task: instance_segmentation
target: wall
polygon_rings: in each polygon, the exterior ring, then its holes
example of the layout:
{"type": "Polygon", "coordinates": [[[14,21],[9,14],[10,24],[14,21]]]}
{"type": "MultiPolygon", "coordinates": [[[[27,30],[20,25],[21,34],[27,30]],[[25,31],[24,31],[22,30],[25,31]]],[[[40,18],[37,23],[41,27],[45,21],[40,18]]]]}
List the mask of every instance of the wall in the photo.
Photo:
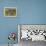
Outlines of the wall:
{"type": "Polygon", "coordinates": [[[17,29],[17,24],[46,24],[46,0],[2,0],[4,1],[0,2],[0,44],[3,43],[8,43],[8,41],[7,37],[9,33],[9,32],[13,31],[11,32],[18,32],[17,29]],[[4,17],[3,12],[3,8],[5,7],[17,7],[17,17],[16,18],[14,17],[15,18],[10,18],[4,17]]]}

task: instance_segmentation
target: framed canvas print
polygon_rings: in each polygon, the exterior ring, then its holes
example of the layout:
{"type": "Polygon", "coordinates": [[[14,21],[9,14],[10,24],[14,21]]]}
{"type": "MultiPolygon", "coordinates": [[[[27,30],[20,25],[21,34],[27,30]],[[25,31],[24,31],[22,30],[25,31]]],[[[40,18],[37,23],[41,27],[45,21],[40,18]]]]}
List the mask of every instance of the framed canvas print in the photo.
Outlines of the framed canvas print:
{"type": "Polygon", "coordinates": [[[25,40],[38,41],[46,41],[46,25],[37,25],[25,24],[20,25],[22,24],[18,25],[18,33],[20,33],[19,38],[21,42],[21,40],[25,40]]]}
{"type": "Polygon", "coordinates": [[[15,7],[4,7],[4,16],[7,17],[16,17],[17,15],[17,8],[15,7]]]}

